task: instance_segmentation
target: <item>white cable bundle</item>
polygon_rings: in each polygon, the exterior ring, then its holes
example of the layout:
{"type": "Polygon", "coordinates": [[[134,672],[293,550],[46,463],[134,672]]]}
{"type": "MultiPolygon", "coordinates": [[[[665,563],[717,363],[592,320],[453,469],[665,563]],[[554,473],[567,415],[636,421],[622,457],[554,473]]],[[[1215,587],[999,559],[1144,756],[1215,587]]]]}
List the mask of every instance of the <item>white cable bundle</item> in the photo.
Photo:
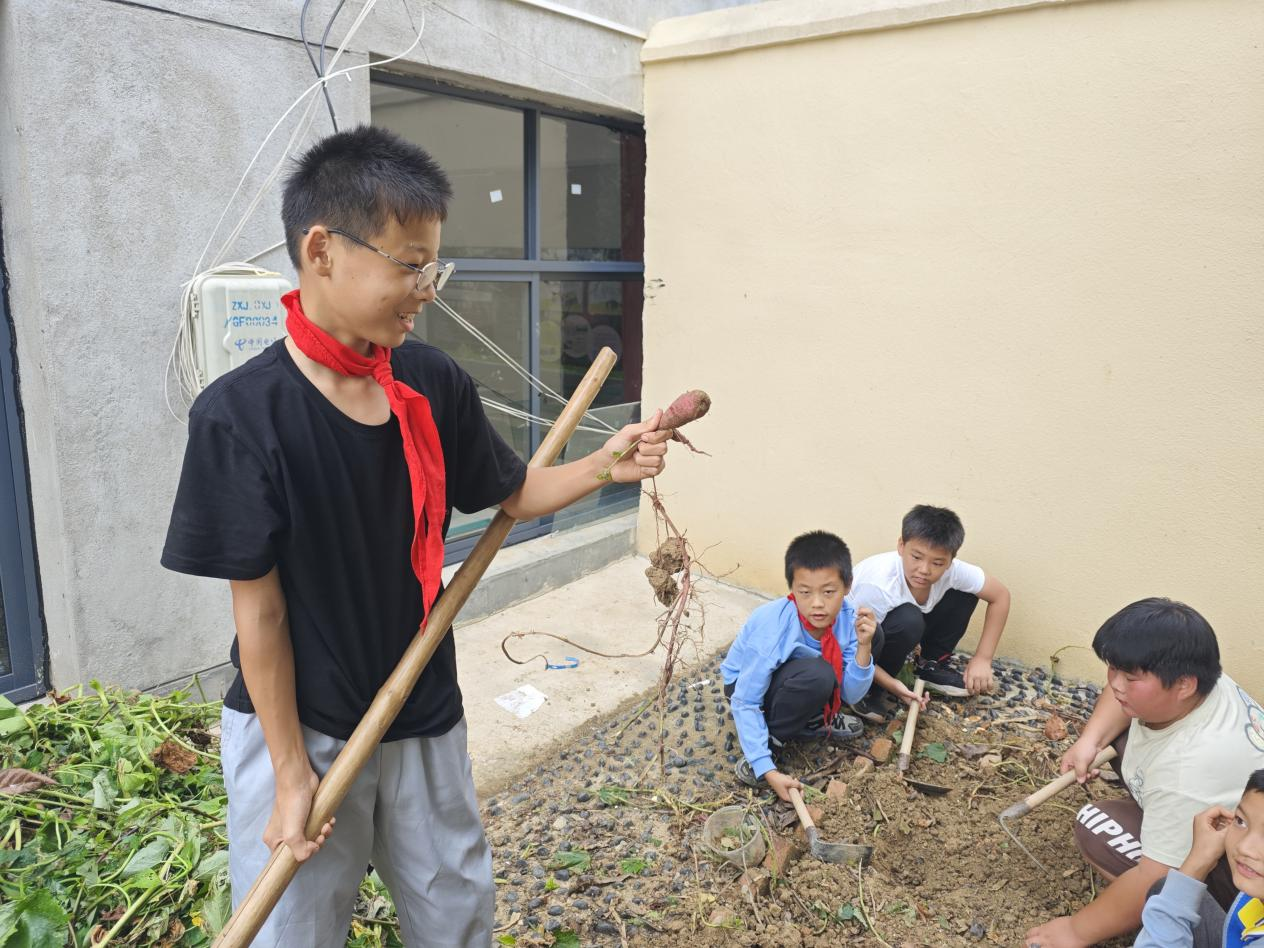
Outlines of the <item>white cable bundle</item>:
{"type": "MultiPolygon", "coordinates": [[[[424,9],[420,28],[413,22],[408,2],[403,2],[415,31],[415,38],[408,48],[395,56],[326,73],[305,89],[282,114],[265,136],[244,171],[199,256],[194,275],[182,286],[178,327],[168,364],[168,383],[173,378],[178,390],[181,412],[173,408],[169,384],[164,385],[167,408],[178,421],[185,423],[188,410],[203,387],[199,377],[193,335],[193,297],[200,280],[216,275],[272,275],[272,271],[253,265],[255,260],[286,245],[284,239],[242,261],[221,262],[283,170],[298,143],[304,140],[311,127],[319,102],[316,92],[323,89],[329,81],[361,69],[376,68],[407,57],[420,44],[425,28],[424,9]],[[289,116],[305,101],[306,105],[279,159],[265,178],[235,226],[217,250],[208,269],[201,269],[214,239],[250,173],[269,141],[289,116]]],[[[491,339],[437,296],[435,303],[463,329],[468,332],[536,390],[564,405],[568,400],[531,373],[491,339]]],[[[329,61],[330,70],[335,65],[378,0],[367,0],[329,61]]],[[[553,421],[501,403],[483,400],[489,408],[525,420],[550,425],[553,421]]],[[[597,428],[580,426],[580,430],[598,433],[613,433],[618,429],[589,411],[586,416],[597,428]]],[[[599,91],[571,77],[573,81],[595,92],[599,91]]]]}
{"type": "MultiPolygon", "coordinates": [[[[182,287],[178,326],[169,360],[164,395],[168,409],[178,421],[185,422],[188,409],[201,390],[193,349],[192,294],[198,281],[212,275],[238,273],[268,273],[253,265],[254,260],[284,245],[281,241],[243,261],[222,262],[271,187],[280,175],[298,143],[304,139],[310,129],[319,101],[315,93],[333,79],[361,69],[376,68],[406,57],[420,44],[425,27],[424,10],[422,23],[409,47],[395,56],[329,72],[307,87],[282,114],[265,136],[241,176],[212,231],[190,278],[182,287]],[[215,236],[267,144],[283,123],[307,99],[307,104],[278,160],[261,184],[237,223],[216,252],[208,269],[202,269],[215,236]],[[176,384],[183,413],[177,412],[171,401],[170,382],[173,378],[176,384]]],[[[331,70],[378,0],[366,1],[329,62],[331,70]]],[[[405,2],[411,23],[411,12],[405,2]]]]}

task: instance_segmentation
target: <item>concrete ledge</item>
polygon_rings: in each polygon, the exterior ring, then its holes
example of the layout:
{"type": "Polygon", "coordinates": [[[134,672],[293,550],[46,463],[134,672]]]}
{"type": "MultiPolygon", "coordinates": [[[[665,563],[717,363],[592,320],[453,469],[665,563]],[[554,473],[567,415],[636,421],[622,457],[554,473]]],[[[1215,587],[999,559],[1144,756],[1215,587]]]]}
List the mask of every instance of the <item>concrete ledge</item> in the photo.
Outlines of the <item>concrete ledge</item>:
{"type": "MultiPolygon", "coordinates": [[[[496,557],[458,616],[459,623],[470,623],[567,584],[630,555],[634,549],[637,515],[635,510],[597,523],[548,535],[504,549],[496,557]]],[[[452,564],[444,569],[444,583],[449,582],[461,564],[452,564]]]]}
{"type": "Polygon", "coordinates": [[[857,33],[912,26],[927,23],[1084,2],[1090,0],[855,0],[841,5],[837,0],[775,0],[767,2],[663,20],[654,25],[641,52],[641,62],[647,64],[701,57],[857,33]]]}
{"type": "MultiPolygon", "coordinates": [[[[502,550],[495,559],[458,616],[457,626],[470,624],[569,583],[627,557],[633,552],[637,511],[629,511],[606,520],[524,542],[502,550]]],[[[208,699],[221,699],[234,678],[237,670],[226,662],[197,672],[201,686],[208,699]]],[[[193,671],[183,677],[145,689],[161,695],[187,686],[193,671]]],[[[461,564],[454,564],[444,569],[444,582],[449,581],[461,564]]]]}

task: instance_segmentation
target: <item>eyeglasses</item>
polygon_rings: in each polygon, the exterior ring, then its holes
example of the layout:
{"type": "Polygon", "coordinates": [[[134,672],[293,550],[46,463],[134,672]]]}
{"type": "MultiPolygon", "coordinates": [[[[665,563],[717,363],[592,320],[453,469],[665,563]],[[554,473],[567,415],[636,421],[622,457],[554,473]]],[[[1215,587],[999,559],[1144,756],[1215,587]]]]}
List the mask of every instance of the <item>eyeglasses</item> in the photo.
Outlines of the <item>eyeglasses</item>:
{"type": "Polygon", "coordinates": [[[433,283],[436,293],[443,288],[455,269],[455,263],[436,260],[419,267],[405,262],[369,243],[347,232],[333,228],[328,228],[329,232],[337,234],[390,260],[398,265],[416,273],[415,293],[421,293],[433,283]]]}

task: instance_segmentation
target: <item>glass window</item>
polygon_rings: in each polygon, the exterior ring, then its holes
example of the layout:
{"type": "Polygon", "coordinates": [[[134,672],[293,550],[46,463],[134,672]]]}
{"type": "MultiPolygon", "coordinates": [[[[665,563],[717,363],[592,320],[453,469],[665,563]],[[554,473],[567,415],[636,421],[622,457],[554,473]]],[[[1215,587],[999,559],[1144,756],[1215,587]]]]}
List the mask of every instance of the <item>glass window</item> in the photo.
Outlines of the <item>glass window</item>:
{"type": "Polygon", "coordinates": [[[453,198],[442,235],[444,257],[517,259],[525,256],[525,217],[524,114],[520,111],[379,83],[373,83],[371,115],[373,123],[392,130],[428,151],[448,174],[453,187],[453,198]]]}
{"type": "Polygon", "coordinates": [[[643,255],[644,138],[588,122],[545,116],[540,119],[540,180],[541,258],[547,260],[600,261],[642,261],[643,255]]]}
{"type": "MultiPolygon", "coordinates": [[[[532,449],[530,422],[497,409],[499,405],[530,413],[531,401],[529,385],[485,345],[434,304],[425,307],[413,333],[418,338],[434,345],[453,357],[476,381],[489,418],[500,434],[524,460],[529,459],[532,449]]],[[[523,366],[530,364],[529,337],[529,284],[524,282],[462,281],[453,279],[444,287],[443,300],[523,366]]],[[[448,536],[453,539],[481,528],[489,521],[494,511],[469,514],[454,510],[448,536]]]]}
{"type": "MultiPolygon", "coordinates": [[[[544,280],[541,285],[539,336],[540,379],[566,398],[573,393],[602,347],[610,347],[619,358],[607,381],[594,400],[590,414],[616,429],[640,418],[642,280],[630,280],[544,280]]],[[[637,484],[611,484],[559,514],[559,525],[576,522],[634,506],[640,491],[637,484]]],[[[608,432],[580,429],[572,436],[562,460],[578,458],[600,449],[610,436],[608,432]]],[[[561,406],[553,405],[548,417],[554,417],[561,406]]],[[[585,428],[599,428],[588,421],[585,428]]]]}
{"type": "Polygon", "coordinates": [[[640,280],[594,280],[547,280],[542,283],[540,310],[540,378],[564,396],[571,395],[601,348],[609,346],[620,359],[594,402],[594,408],[639,403],[641,382],[641,332],[642,284],[640,280]]]}
{"type": "MultiPolygon", "coordinates": [[[[429,151],[453,180],[455,195],[442,235],[441,257],[458,260],[457,274],[443,290],[442,299],[548,387],[569,398],[603,345],[618,353],[618,361],[583,424],[558,458],[563,463],[600,449],[610,435],[601,424],[617,429],[640,415],[643,246],[644,137],[640,129],[612,120],[589,119],[484,95],[471,95],[422,80],[375,72],[371,81],[373,122],[394,130],[429,151]]],[[[475,378],[494,426],[523,459],[528,458],[563,405],[532,387],[483,343],[471,336],[436,304],[426,307],[414,334],[451,354],[475,378]]],[[[639,486],[610,484],[554,516],[514,527],[510,542],[635,508],[639,486]]],[[[492,514],[487,510],[471,515],[454,513],[448,536],[448,560],[461,559],[492,514]]]]}
{"type": "Polygon", "coordinates": [[[6,675],[11,674],[13,670],[11,664],[3,601],[3,593],[0,589],[0,675],[6,675]]]}

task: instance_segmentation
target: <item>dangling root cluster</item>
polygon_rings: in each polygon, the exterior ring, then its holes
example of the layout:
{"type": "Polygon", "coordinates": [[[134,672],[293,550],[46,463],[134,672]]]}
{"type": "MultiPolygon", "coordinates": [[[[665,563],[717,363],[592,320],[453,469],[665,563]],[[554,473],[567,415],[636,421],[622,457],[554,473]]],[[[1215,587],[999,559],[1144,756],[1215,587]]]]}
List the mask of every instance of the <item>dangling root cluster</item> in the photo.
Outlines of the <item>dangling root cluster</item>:
{"type": "Polygon", "coordinates": [[[684,538],[680,536],[669,536],[649,556],[652,566],[673,575],[683,570],[688,562],[688,555],[684,538]]]}
{"type": "MultiPolygon", "coordinates": [[[[658,691],[660,733],[664,733],[662,726],[666,711],[666,695],[685,646],[692,643],[696,651],[701,643],[704,609],[698,597],[692,568],[699,563],[689,543],[667,514],[655,483],[644,492],[653,509],[658,546],[650,555],[650,565],[645,572],[656,599],[666,609],[658,618],[656,638],[648,649],[635,653],[609,654],[584,646],[564,636],[546,632],[514,632],[501,641],[502,651],[509,660],[519,665],[541,658],[548,664],[547,656],[541,654],[524,659],[513,657],[507,647],[508,641],[534,635],[553,639],[583,652],[605,658],[632,658],[650,654],[664,644],[666,653],[658,691]]],[[[687,445],[691,451],[702,454],[678,432],[679,427],[706,414],[711,404],[709,396],[700,390],[693,390],[681,396],[664,413],[661,427],[673,429],[673,438],[687,445]]],[[[660,738],[659,755],[660,768],[664,767],[664,748],[660,738]]],[[[610,479],[610,467],[597,476],[605,481],[610,479]]],[[[626,451],[615,454],[615,464],[626,451]]]]}
{"type": "Polygon", "coordinates": [[[644,571],[647,577],[658,601],[665,606],[671,606],[680,595],[680,585],[674,577],[685,569],[689,562],[689,558],[685,541],[682,536],[669,536],[649,555],[651,565],[644,571]]]}

